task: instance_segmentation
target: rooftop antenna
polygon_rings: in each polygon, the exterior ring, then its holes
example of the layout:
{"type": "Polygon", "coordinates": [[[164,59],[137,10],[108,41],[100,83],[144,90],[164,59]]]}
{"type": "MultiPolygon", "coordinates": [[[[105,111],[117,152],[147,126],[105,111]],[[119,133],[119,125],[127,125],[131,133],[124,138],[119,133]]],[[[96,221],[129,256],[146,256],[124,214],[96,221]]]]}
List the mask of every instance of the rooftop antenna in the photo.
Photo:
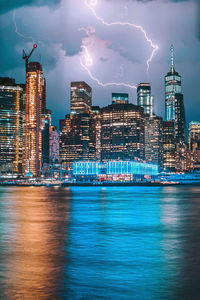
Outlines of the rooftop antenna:
{"type": "Polygon", "coordinates": [[[170,50],[171,50],[171,70],[174,70],[174,47],[172,43],[170,50]]]}
{"type": "Polygon", "coordinates": [[[30,53],[29,54],[28,56],[25,51],[26,50],[23,50],[23,54],[22,57],[25,61],[26,67],[26,72],[28,72],[28,69],[29,59],[33,53],[36,48],[37,48],[37,44],[34,44],[32,49],[30,53]]]}

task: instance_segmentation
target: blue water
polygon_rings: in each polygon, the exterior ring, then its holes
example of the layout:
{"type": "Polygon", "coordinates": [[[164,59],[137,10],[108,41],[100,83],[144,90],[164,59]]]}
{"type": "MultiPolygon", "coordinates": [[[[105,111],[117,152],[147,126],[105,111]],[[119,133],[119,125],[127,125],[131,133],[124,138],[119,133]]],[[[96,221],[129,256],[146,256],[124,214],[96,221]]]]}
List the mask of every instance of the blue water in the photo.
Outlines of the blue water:
{"type": "Polygon", "coordinates": [[[1,299],[139,299],[200,299],[200,187],[89,187],[57,188],[33,187],[0,187],[0,287],[1,299]]]}

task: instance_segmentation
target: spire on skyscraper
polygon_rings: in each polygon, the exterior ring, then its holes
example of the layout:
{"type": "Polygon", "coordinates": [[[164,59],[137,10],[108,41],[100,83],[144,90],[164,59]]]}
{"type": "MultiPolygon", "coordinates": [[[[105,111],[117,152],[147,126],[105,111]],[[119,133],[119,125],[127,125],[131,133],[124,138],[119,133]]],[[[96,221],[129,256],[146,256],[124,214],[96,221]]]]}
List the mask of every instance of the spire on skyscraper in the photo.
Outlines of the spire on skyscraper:
{"type": "Polygon", "coordinates": [[[172,73],[175,72],[174,65],[174,47],[172,43],[170,50],[171,52],[171,71],[172,73]]]}

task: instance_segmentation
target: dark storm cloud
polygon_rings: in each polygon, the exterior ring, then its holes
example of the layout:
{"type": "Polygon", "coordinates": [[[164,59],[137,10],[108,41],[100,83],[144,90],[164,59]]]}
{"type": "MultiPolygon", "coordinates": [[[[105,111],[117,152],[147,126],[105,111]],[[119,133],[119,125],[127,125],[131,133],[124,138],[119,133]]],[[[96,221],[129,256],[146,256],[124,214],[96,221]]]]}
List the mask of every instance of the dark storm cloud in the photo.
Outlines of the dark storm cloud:
{"type": "Polygon", "coordinates": [[[60,0],[24,0],[1,0],[0,3],[0,14],[2,14],[7,12],[10,10],[16,9],[25,6],[42,6],[53,5],[57,5],[62,1],[60,0]]]}
{"type": "Polygon", "coordinates": [[[54,122],[63,117],[69,111],[70,97],[70,81],[85,80],[93,89],[93,104],[103,106],[111,103],[111,92],[128,92],[130,96],[130,101],[136,104],[136,94],[134,90],[123,87],[114,87],[102,88],[89,78],[88,74],[80,65],[80,58],[82,54],[82,44],[87,45],[93,60],[92,73],[103,82],[114,81],[135,84],[147,80],[151,82],[153,95],[155,96],[155,112],[160,115],[164,115],[164,91],[163,78],[170,66],[170,46],[172,42],[175,46],[175,57],[176,69],[183,76],[184,94],[188,122],[199,118],[198,111],[194,109],[198,104],[198,78],[200,63],[199,59],[200,43],[200,24],[197,12],[196,2],[198,6],[198,13],[200,14],[199,0],[107,0],[98,0],[97,13],[108,21],[127,21],[142,25],[154,43],[159,44],[159,49],[150,65],[150,78],[146,74],[146,59],[150,56],[152,48],[139,30],[117,26],[108,28],[101,24],[92,14],[85,5],[83,0],[0,0],[0,38],[1,42],[0,53],[0,76],[9,76],[15,78],[17,82],[25,82],[24,64],[21,53],[24,48],[28,53],[31,49],[33,41],[39,44],[31,59],[40,61],[40,52],[42,56],[41,61],[47,82],[47,105],[54,113],[53,118],[54,122]],[[88,36],[87,32],[89,26],[94,28],[88,36]],[[16,24],[20,34],[17,34],[14,20],[16,24]],[[30,36],[34,38],[26,38],[30,36]]]}
{"type": "MultiPolygon", "coordinates": [[[[20,67],[23,63],[22,60],[22,49],[25,48],[28,53],[32,47],[32,43],[29,39],[25,41],[18,36],[13,29],[13,23],[8,22],[6,25],[4,21],[7,17],[7,15],[0,21],[0,25],[3,29],[0,34],[1,45],[0,50],[0,57],[4,59],[0,59],[0,66],[1,74],[12,69],[20,67]],[[8,40],[8,35],[9,37],[9,43],[8,40]]],[[[39,42],[39,50],[36,54],[32,55],[35,60],[40,60],[42,59],[46,66],[48,70],[50,70],[55,67],[56,61],[54,53],[54,50],[49,42],[43,43],[39,42]],[[45,56],[40,57],[40,53],[44,53],[45,51],[45,56]]],[[[8,17],[12,20],[12,16],[8,17]]]]}

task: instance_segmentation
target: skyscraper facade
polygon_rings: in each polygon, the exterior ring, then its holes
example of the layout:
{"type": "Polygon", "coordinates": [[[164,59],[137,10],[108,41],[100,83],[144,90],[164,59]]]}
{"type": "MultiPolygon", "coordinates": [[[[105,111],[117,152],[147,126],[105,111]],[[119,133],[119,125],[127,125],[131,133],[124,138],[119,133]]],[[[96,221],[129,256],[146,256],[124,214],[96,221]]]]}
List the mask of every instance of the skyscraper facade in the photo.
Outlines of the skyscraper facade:
{"type": "Polygon", "coordinates": [[[101,158],[103,161],[113,159],[111,160],[135,159],[137,158],[144,159],[145,155],[144,146],[144,109],[135,105],[127,103],[114,103],[108,106],[101,109],[101,158]]]}
{"type": "Polygon", "coordinates": [[[181,82],[181,77],[178,72],[175,71],[174,64],[174,48],[175,47],[171,46],[171,70],[169,71],[165,77],[165,107],[166,121],[174,121],[175,127],[175,134],[176,142],[185,142],[185,112],[183,98],[181,82]]]}
{"type": "Polygon", "coordinates": [[[162,123],[162,118],[158,117],[154,114],[154,99],[152,95],[151,94],[151,85],[148,83],[140,83],[137,87],[137,102],[138,106],[144,109],[145,119],[145,133],[144,137],[145,143],[145,160],[148,162],[154,163],[160,166],[161,168],[162,164],[162,128],[163,130],[162,123]]]}
{"type": "Polygon", "coordinates": [[[140,83],[137,87],[137,105],[144,108],[144,113],[150,115],[148,116],[152,116],[153,114],[154,99],[152,95],[151,94],[151,85],[148,83],[140,83]]]}
{"type": "Polygon", "coordinates": [[[92,107],[92,90],[90,86],[85,82],[81,81],[82,82],[71,82],[71,113],[64,118],[66,119],[60,120],[60,134],[59,138],[60,150],[60,159],[65,166],[69,169],[71,168],[74,161],[83,160],[93,160],[97,159],[97,148],[99,148],[99,144],[98,140],[99,136],[99,128],[100,124],[99,117],[99,107],[92,107]]]}
{"type": "Polygon", "coordinates": [[[152,163],[156,164],[162,167],[163,161],[163,120],[162,118],[155,115],[154,114],[151,118],[149,115],[145,115],[145,160],[152,163]]]}
{"type": "Polygon", "coordinates": [[[101,110],[99,106],[92,106],[91,113],[91,125],[92,129],[91,136],[92,145],[94,145],[95,151],[95,156],[96,160],[100,160],[101,158],[101,113],[100,115],[101,110]]]}
{"type": "Polygon", "coordinates": [[[74,161],[83,160],[91,160],[96,158],[95,146],[92,139],[92,118],[89,112],[84,113],[67,115],[65,119],[60,122],[60,158],[64,166],[70,169],[74,161]]]}
{"type": "Polygon", "coordinates": [[[23,172],[23,109],[23,89],[20,85],[16,84],[14,79],[8,78],[0,78],[0,174],[10,174],[18,176],[21,176],[23,172]]]}
{"type": "Polygon", "coordinates": [[[129,99],[129,95],[126,93],[112,93],[112,104],[118,104],[116,103],[120,104],[124,104],[128,103],[129,99]]]}
{"type": "Polygon", "coordinates": [[[46,81],[44,77],[43,76],[43,81],[42,96],[42,113],[45,113],[46,109],[46,81]]]}
{"type": "Polygon", "coordinates": [[[175,139],[176,141],[175,134],[175,126],[173,121],[164,121],[163,124],[163,167],[165,170],[174,171],[175,171],[176,167],[176,146],[175,139]]]}
{"type": "Polygon", "coordinates": [[[71,82],[71,112],[72,114],[83,113],[91,110],[92,100],[92,90],[90,86],[86,83],[83,81],[79,82],[71,82]]]}
{"type": "Polygon", "coordinates": [[[50,136],[51,118],[51,111],[47,109],[43,110],[41,115],[42,129],[42,164],[47,163],[49,163],[49,156],[50,146],[49,142],[50,136]]]}
{"type": "Polygon", "coordinates": [[[42,124],[41,120],[42,106],[42,102],[44,90],[44,84],[45,86],[44,78],[42,70],[42,66],[37,62],[29,62],[28,69],[26,75],[26,122],[25,145],[25,155],[26,165],[25,174],[28,176],[35,176],[35,177],[39,175],[41,171],[42,157],[42,124]]]}
{"type": "Polygon", "coordinates": [[[59,135],[57,131],[55,126],[51,126],[50,129],[50,136],[49,145],[50,151],[49,149],[50,153],[50,163],[56,163],[54,162],[59,161],[59,135]]]}
{"type": "Polygon", "coordinates": [[[193,159],[193,165],[195,169],[200,169],[200,122],[190,122],[189,127],[188,139],[189,143],[189,150],[191,151],[193,159]]]}
{"type": "Polygon", "coordinates": [[[187,170],[186,165],[186,155],[188,148],[187,150],[187,146],[186,143],[182,142],[178,142],[180,143],[176,143],[176,153],[175,157],[176,165],[176,170],[177,172],[181,172],[187,170]]]}

